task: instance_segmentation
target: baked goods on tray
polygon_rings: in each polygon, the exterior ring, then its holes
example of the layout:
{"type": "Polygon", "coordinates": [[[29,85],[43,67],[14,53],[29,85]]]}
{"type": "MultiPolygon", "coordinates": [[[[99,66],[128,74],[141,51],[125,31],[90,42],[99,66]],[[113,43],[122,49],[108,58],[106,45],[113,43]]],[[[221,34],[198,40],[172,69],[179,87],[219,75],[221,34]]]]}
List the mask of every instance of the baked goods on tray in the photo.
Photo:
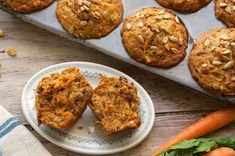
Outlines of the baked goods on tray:
{"type": "Polygon", "coordinates": [[[125,47],[129,55],[135,60],[144,64],[152,66],[165,68],[167,67],[171,67],[177,64],[185,57],[187,46],[188,39],[187,38],[187,31],[185,27],[181,22],[177,16],[171,11],[166,9],[153,7],[144,8],[128,16],[124,21],[123,27],[121,31],[122,40],[125,47]]]}
{"type": "Polygon", "coordinates": [[[166,7],[173,10],[186,13],[189,12],[195,12],[206,6],[206,5],[212,1],[213,0],[156,0],[157,2],[166,7]]]}
{"type": "Polygon", "coordinates": [[[90,95],[91,97],[92,88],[89,84],[87,80],[82,76],[77,68],[68,68],[60,73],[54,73],[48,76],[43,78],[39,83],[37,89],[36,101],[35,102],[36,104],[37,118],[39,125],[42,123],[55,128],[64,130],[67,129],[75,123],[82,115],[87,106],[90,102],[90,95]]]}
{"type": "Polygon", "coordinates": [[[215,6],[215,13],[218,19],[219,19],[229,27],[235,27],[235,1],[233,0],[216,0],[215,3],[216,3],[215,6]]]}
{"type": "Polygon", "coordinates": [[[222,29],[216,29],[206,33],[201,36],[197,42],[194,48],[191,52],[189,58],[189,66],[193,77],[199,84],[202,87],[214,94],[221,95],[235,95],[235,28],[224,28],[222,29]]]}
{"type": "Polygon", "coordinates": [[[103,127],[104,133],[108,135],[115,134],[128,129],[132,129],[137,128],[141,125],[141,121],[139,105],[140,105],[140,100],[137,94],[137,90],[133,83],[129,83],[126,79],[122,77],[118,78],[112,77],[105,77],[101,75],[102,79],[98,86],[94,91],[91,97],[91,101],[92,101],[89,105],[98,120],[98,123],[103,127]]]}
{"type": "Polygon", "coordinates": [[[0,0],[0,2],[2,2],[17,12],[24,13],[29,13],[37,11],[43,9],[47,7],[52,3],[55,1],[53,0],[0,0]]]}
{"type": "Polygon", "coordinates": [[[60,0],[57,7],[56,12],[57,18],[65,30],[69,33],[73,35],[84,39],[99,38],[105,36],[111,32],[121,23],[123,16],[123,6],[121,0],[60,0]]]}

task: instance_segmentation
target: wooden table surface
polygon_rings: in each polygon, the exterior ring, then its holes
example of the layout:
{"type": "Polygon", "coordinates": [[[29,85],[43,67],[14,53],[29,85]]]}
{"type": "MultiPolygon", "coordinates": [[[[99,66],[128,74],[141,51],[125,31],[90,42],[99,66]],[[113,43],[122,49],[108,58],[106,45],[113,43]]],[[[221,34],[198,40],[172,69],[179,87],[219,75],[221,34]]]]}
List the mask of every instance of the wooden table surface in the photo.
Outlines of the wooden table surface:
{"type": "MultiPolygon", "coordinates": [[[[42,143],[54,156],[75,156],[77,154],[61,148],[49,142],[36,133],[28,123],[23,114],[21,108],[21,95],[24,85],[31,76],[41,69],[54,64],[70,61],[85,61],[99,63],[112,67],[129,75],[137,81],[145,88],[152,98],[156,112],[155,123],[150,135],[139,145],[127,151],[115,155],[132,156],[145,156],[173,135],[201,117],[215,110],[230,104],[226,101],[222,101],[192,90],[169,80],[165,79],[136,67],[106,55],[105,55],[98,51],[67,40],[25,22],[0,10],[0,29],[2,29],[6,32],[6,36],[4,38],[0,38],[0,51],[10,47],[17,49],[17,57],[13,58],[9,57],[6,53],[2,54],[0,52],[1,75],[0,82],[0,105],[2,105],[11,113],[20,119],[24,124],[42,143]]],[[[229,136],[235,136],[235,122],[226,127],[210,134],[208,136],[218,137],[229,136]]]]}

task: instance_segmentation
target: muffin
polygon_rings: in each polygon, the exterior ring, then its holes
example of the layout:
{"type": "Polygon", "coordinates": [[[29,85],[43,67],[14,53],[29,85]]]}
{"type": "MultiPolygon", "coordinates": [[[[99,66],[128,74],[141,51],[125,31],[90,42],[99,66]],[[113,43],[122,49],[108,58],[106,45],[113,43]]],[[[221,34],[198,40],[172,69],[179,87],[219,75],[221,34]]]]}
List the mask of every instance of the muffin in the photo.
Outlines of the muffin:
{"type": "Polygon", "coordinates": [[[187,44],[188,40],[187,38],[188,34],[186,29],[179,19],[172,11],[161,8],[150,7],[148,8],[144,8],[130,15],[125,19],[121,32],[122,39],[124,46],[131,58],[137,61],[147,65],[162,68],[168,68],[174,66],[183,60],[186,54],[187,44]]]}
{"type": "Polygon", "coordinates": [[[60,73],[54,73],[50,75],[43,78],[39,83],[36,90],[36,107],[38,124],[40,125],[42,123],[55,128],[65,130],[72,126],[82,115],[85,110],[87,106],[91,101],[90,98],[91,98],[92,88],[89,84],[87,80],[80,74],[79,69],[75,68],[68,68],[60,73]]]}
{"type": "Polygon", "coordinates": [[[235,95],[235,28],[224,28],[222,29],[216,29],[206,33],[201,36],[197,42],[194,48],[191,52],[189,58],[189,66],[193,77],[198,84],[210,92],[216,95],[235,95]]]}
{"type": "Polygon", "coordinates": [[[123,15],[123,6],[121,0],[60,0],[57,7],[56,12],[57,18],[65,30],[69,33],[77,37],[85,39],[98,38],[105,36],[111,32],[121,23],[123,15]]]}
{"type": "Polygon", "coordinates": [[[15,11],[21,13],[30,13],[43,9],[47,7],[55,1],[53,0],[0,0],[0,2],[2,2],[11,8],[15,11]]]}
{"type": "Polygon", "coordinates": [[[206,5],[212,1],[213,0],[155,0],[163,6],[176,11],[184,13],[190,13],[195,12],[206,6],[206,5]]]}
{"type": "Polygon", "coordinates": [[[137,90],[133,83],[128,83],[127,79],[120,77],[121,78],[109,77],[107,78],[101,75],[102,79],[98,86],[94,91],[91,97],[91,102],[89,106],[97,118],[99,123],[103,128],[105,134],[110,135],[115,134],[128,129],[133,129],[137,128],[141,125],[141,121],[139,105],[140,105],[140,99],[137,94],[137,90]]]}
{"type": "Polygon", "coordinates": [[[235,27],[235,1],[233,0],[216,0],[215,3],[216,3],[215,6],[215,13],[218,19],[220,20],[229,27],[235,27]]]}

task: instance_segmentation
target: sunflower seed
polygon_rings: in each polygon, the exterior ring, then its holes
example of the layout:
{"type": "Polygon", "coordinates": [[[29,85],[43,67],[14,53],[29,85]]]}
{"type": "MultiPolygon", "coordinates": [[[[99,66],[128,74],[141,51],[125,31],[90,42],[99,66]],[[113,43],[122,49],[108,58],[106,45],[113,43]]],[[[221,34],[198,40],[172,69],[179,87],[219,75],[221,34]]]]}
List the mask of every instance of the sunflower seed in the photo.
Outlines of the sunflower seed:
{"type": "Polygon", "coordinates": [[[129,24],[128,22],[126,26],[127,30],[130,30],[132,26],[131,26],[130,22],[129,24]]]}
{"type": "Polygon", "coordinates": [[[210,42],[208,38],[207,38],[204,43],[205,46],[209,46],[210,44],[210,42]]]}
{"type": "Polygon", "coordinates": [[[139,42],[144,43],[144,38],[140,35],[138,35],[138,38],[139,42]]]}
{"type": "Polygon", "coordinates": [[[222,55],[222,60],[227,62],[231,60],[230,58],[224,55],[222,55]]]}
{"type": "Polygon", "coordinates": [[[226,50],[220,53],[224,55],[231,53],[231,51],[230,50],[226,50]]]}
{"type": "Polygon", "coordinates": [[[224,65],[223,69],[227,69],[231,68],[234,64],[234,61],[230,61],[224,65]]]}
{"type": "Polygon", "coordinates": [[[92,12],[92,15],[97,19],[99,19],[101,15],[97,12],[92,12]]]}
{"type": "Polygon", "coordinates": [[[81,6],[83,5],[82,0],[77,0],[78,5],[81,6]]]}
{"type": "Polygon", "coordinates": [[[235,11],[235,6],[232,6],[232,10],[235,11]]]}
{"type": "Polygon", "coordinates": [[[225,9],[226,12],[231,13],[232,13],[232,10],[230,6],[227,6],[225,9]]]}
{"type": "Polygon", "coordinates": [[[164,43],[162,44],[167,44],[168,42],[168,37],[166,37],[168,36],[164,37],[162,41],[164,43]]]}
{"type": "Polygon", "coordinates": [[[220,43],[222,45],[228,46],[230,43],[229,41],[221,40],[220,43]]]}
{"type": "Polygon", "coordinates": [[[231,42],[231,46],[235,46],[235,42],[231,42]]]}
{"type": "Polygon", "coordinates": [[[143,22],[139,22],[138,25],[141,29],[144,25],[143,22]]]}
{"type": "Polygon", "coordinates": [[[225,7],[229,4],[221,2],[219,5],[221,7],[225,7]]]}
{"type": "Polygon", "coordinates": [[[157,49],[157,46],[151,46],[150,49],[157,49]]]}
{"type": "Polygon", "coordinates": [[[82,5],[80,8],[81,11],[84,11],[85,9],[82,5]]]}
{"type": "Polygon", "coordinates": [[[181,45],[181,47],[184,43],[182,38],[179,38],[179,45],[181,45]]]}
{"type": "Polygon", "coordinates": [[[210,50],[211,51],[213,51],[217,48],[214,46],[212,46],[210,50]]]}
{"type": "Polygon", "coordinates": [[[158,14],[161,15],[165,13],[165,10],[161,10],[161,12],[160,10],[158,14]]]}
{"type": "Polygon", "coordinates": [[[164,19],[168,19],[171,18],[171,15],[168,13],[163,16],[164,19]]]}
{"type": "Polygon", "coordinates": [[[92,3],[97,4],[99,3],[99,0],[90,0],[92,3]]]}
{"type": "Polygon", "coordinates": [[[175,54],[179,53],[179,51],[175,48],[171,48],[171,51],[175,54]]]}
{"type": "Polygon", "coordinates": [[[86,0],[83,0],[83,4],[88,7],[90,6],[91,2],[86,0]]]}
{"type": "Polygon", "coordinates": [[[178,42],[178,38],[177,38],[174,36],[170,36],[169,39],[174,42],[178,42]]]}
{"type": "Polygon", "coordinates": [[[180,23],[180,21],[178,17],[176,15],[175,18],[176,23],[180,23]]]}
{"type": "Polygon", "coordinates": [[[82,27],[87,25],[89,23],[86,21],[80,21],[80,26],[82,26],[82,27]]]}
{"type": "Polygon", "coordinates": [[[215,65],[221,65],[223,63],[219,61],[213,61],[212,64],[215,65]]]}
{"type": "Polygon", "coordinates": [[[5,34],[3,30],[0,30],[0,37],[4,37],[5,34]]]}
{"type": "Polygon", "coordinates": [[[106,11],[104,11],[103,14],[104,17],[107,17],[108,16],[108,12],[106,11]]]}
{"type": "Polygon", "coordinates": [[[83,8],[88,11],[91,10],[85,5],[83,5],[83,8]]]}
{"type": "Polygon", "coordinates": [[[233,76],[232,78],[231,76],[231,81],[235,82],[235,76],[233,76]]]}
{"type": "Polygon", "coordinates": [[[205,68],[209,65],[205,63],[201,65],[204,69],[205,68]]]}
{"type": "Polygon", "coordinates": [[[111,19],[114,23],[118,18],[118,15],[113,15],[111,18],[111,19]]]}
{"type": "Polygon", "coordinates": [[[7,54],[12,57],[15,57],[16,55],[16,50],[13,48],[8,48],[7,50],[7,54]]]}
{"type": "Polygon", "coordinates": [[[160,20],[163,18],[160,16],[155,16],[155,19],[160,20]]]}
{"type": "Polygon", "coordinates": [[[220,37],[220,39],[225,40],[225,41],[229,40],[229,39],[228,35],[222,34],[220,37]]]}

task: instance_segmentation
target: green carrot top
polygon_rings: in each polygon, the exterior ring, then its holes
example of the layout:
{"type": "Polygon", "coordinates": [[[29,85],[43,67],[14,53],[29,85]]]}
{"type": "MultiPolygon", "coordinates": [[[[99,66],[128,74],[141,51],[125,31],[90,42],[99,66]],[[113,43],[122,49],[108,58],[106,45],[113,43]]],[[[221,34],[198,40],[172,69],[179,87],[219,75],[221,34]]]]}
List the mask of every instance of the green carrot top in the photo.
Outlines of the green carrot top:
{"type": "Polygon", "coordinates": [[[172,146],[167,150],[158,156],[198,156],[202,153],[209,152],[217,148],[224,147],[229,147],[233,149],[235,149],[235,138],[233,137],[226,137],[224,138],[219,138],[215,139],[207,138],[203,138],[187,140],[180,142],[177,144],[173,146],[172,146]]]}

